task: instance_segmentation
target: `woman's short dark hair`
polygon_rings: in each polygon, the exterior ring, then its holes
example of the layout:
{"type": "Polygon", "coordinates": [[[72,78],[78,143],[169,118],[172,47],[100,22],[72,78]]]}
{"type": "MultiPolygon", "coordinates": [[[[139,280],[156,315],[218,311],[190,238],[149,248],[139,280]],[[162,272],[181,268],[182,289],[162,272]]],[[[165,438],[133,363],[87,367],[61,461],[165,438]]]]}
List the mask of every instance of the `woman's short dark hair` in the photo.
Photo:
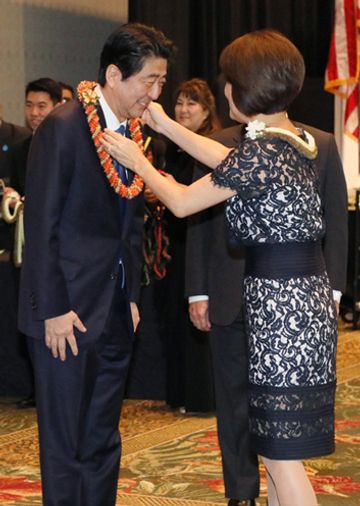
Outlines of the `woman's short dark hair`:
{"type": "Polygon", "coordinates": [[[292,42],[279,32],[272,30],[258,30],[244,35],[236,39],[223,50],[220,59],[220,65],[225,78],[232,86],[232,98],[238,110],[247,116],[252,116],[260,113],[269,114],[286,110],[302,88],[305,72],[305,65],[302,55],[292,42]]]}
{"type": "Polygon", "coordinates": [[[109,65],[113,64],[118,67],[122,74],[122,78],[125,79],[141,71],[146,58],[154,56],[169,60],[173,54],[174,48],[173,42],[166,38],[162,32],[152,27],[137,23],[130,23],[121,26],[112,33],[108,38],[102,50],[100,58],[100,65],[98,79],[99,84],[103,87],[106,83],[106,70],[109,65]]]}
{"type": "Polygon", "coordinates": [[[200,104],[204,110],[208,111],[209,113],[197,133],[203,135],[209,136],[215,131],[220,129],[221,127],[220,121],[217,114],[215,99],[208,84],[205,80],[198,78],[193,78],[193,79],[181,82],[175,91],[174,97],[176,102],[180,94],[182,94],[186,97],[200,104]]]}

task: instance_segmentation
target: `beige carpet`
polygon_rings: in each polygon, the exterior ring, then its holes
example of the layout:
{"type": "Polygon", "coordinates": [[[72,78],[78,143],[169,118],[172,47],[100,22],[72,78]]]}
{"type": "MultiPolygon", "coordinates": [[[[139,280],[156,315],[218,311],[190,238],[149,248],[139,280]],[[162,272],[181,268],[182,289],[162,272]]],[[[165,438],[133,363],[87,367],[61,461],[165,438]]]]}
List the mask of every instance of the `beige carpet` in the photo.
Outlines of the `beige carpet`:
{"type": "MultiPolygon", "coordinates": [[[[123,410],[121,426],[123,441],[123,457],[118,489],[118,505],[127,506],[198,506],[227,504],[224,498],[220,456],[217,439],[215,417],[188,417],[169,410],[162,402],[148,401],[126,401],[123,410]]],[[[354,332],[344,326],[341,330],[339,342],[338,365],[337,421],[337,450],[335,455],[306,462],[307,470],[317,492],[320,506],[360,506],[360,332],[354,332]]],[[[34,410],[17,411],[11,399],[3,399],[0,405],[0,505],[33,506],[41,505],[41,490],[39,470],[36,415],[34,410]]],[[[266,488],[263,471],[261,467],[262,483],[258,505],[265,505],[266,488]]]]}

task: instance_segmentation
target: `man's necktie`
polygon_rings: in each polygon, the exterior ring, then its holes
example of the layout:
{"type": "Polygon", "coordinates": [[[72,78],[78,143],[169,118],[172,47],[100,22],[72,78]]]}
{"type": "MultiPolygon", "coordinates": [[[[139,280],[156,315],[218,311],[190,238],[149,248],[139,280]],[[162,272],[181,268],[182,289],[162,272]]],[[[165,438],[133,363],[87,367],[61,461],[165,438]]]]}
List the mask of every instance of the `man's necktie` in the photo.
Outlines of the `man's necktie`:
{"type": "MultiPolygon", "coordinates": [[[[124,184],[127,184],[128,177],[127,176],[127,172],[124,166],[119,163],[115,158],[114,160],[114,166],[118,172],[121,180],[124,184]]],[[[124,136],[126,133],[126,126],[122,123],[116,131],[118,133],[124,136]]]]}
{"type": "MultiPolygon", "coordinates": [[[[122,183],[126,185],[128,180],[126,168],[122,165],[114,158],[113,160],[114,166],[118,173],[122,182],[122,183]]],[[[125,217],[126,209],[126,199],[122,197],[120,197],[119,201],[122,219],[123,218],[125,217]]],[[[116,131],[116,132],[121,134],[122,136],[126,135],[126,126],[122,123],[117,130],[116,131]]]]}

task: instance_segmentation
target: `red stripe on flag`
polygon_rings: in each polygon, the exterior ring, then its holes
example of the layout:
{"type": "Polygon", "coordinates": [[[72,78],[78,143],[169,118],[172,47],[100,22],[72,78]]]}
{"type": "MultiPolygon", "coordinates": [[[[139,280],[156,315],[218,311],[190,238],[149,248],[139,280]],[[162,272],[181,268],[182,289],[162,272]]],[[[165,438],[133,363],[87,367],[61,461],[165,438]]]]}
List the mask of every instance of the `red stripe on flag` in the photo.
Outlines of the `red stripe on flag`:
{"type": "Polygon", "coordinates": [[[344,7],[344,16],[346,35],[347,48],[349,68],[349,77],[357,77],[357,40],[356,42],[357,34],[357,21],[355,7],[355,0],[345,0],[344,7]]]}
{"type": "Polygon", "coordinates": [[[358,47],[358,28],[360,25],[360,0],[335,0],[335,15],[333,31],[330,45],[328,62],[325,75],[325,90],[336,93],[339,92],[346,100],[344,118],[344,126],[345,130],[352,135],[358,135],[359,131],[358,120],[358,106],[359,92],[358,88],[359,74],[358,47]]]}
{"type": "Polygon", "coordinates": [[[338,75],[337,70],[336,55],[335,36],[335,30],[333,30],[332,36],[331,38],[329,54],[329,58],[326,71],[326,81],[332,81],[336,79],[337,79],[338,75]]]}

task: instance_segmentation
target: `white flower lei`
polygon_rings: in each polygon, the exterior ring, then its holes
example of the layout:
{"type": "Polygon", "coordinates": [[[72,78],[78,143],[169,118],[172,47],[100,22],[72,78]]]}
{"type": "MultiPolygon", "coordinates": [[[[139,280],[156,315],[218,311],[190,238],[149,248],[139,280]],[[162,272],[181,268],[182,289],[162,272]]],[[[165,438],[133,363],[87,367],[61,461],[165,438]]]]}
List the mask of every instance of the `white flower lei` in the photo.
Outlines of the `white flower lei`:
{"type": "Polygon", "coordinates": [[[263,122],[256,119],[257,120],[250,121],[247,125],[245,129],[246,129],[246,137],[251,139],[254,140],[260,136],[266,128],[266,124],[263,122]]]}

